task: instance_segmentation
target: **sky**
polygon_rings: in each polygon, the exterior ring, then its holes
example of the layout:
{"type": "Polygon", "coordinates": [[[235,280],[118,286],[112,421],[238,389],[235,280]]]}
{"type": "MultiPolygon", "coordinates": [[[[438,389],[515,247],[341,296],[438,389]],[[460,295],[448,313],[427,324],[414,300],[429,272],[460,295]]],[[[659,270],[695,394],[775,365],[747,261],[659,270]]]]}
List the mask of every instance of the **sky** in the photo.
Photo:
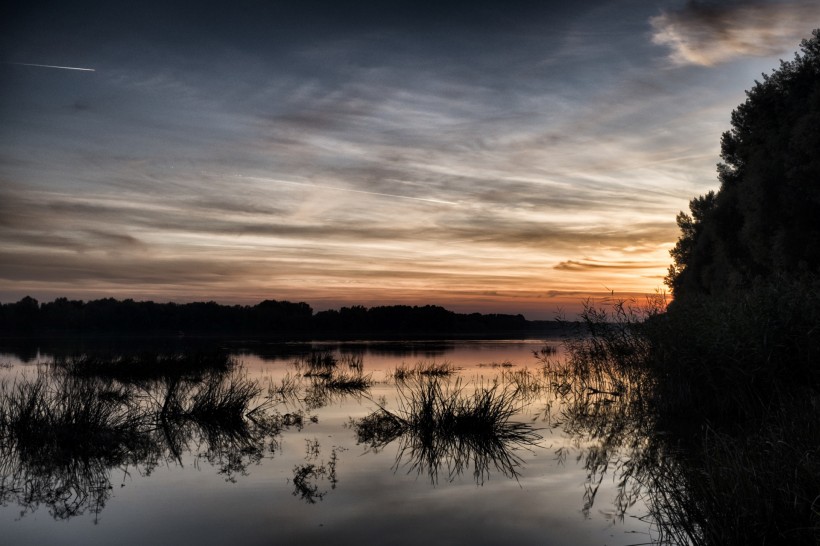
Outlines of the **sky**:
{"type": "Polygon", "coordinates": [[[21,2],[0,8],[0,302],[12,302],[28,294],[40,300],[118,298],[251,304],[267,299],[305,301],[318,310],[348,305],[433,304],[464,312],[521,313],[534,320],[573,314],[586,298],[638,297],[661,290],[677,233],[675,218],[692,197],[716,188],[721,136],[754,81],[789,59],[820,22],[820,3],[815,0],[706,2],[629,0],[549,1],[236,1],[228,2],[21,2]]]}

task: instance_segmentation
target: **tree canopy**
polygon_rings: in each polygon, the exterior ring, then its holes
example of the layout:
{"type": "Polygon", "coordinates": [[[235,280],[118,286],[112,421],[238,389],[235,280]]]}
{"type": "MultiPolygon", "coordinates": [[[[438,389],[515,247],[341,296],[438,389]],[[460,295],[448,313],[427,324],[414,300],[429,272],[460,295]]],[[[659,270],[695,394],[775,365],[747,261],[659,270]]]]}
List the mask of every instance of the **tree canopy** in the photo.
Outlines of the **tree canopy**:
{"type": "Polygon", "coordinates": [[[781,61],[780,67],[759,81],[747,93],[747,99],[732,112],[731,129],[723,134],[721,144],[721,161],[718,165],[719,190],[693,199],[690,203],[690,214],[681,212],[676,219],[682,234],[670,253],[674,261],[665,280],[676,298],[697,294],[716,294],[747,287],[759,279],[815,277],[820,273],[820,29],[816,29],[809,40],[804,39],[793,61],[781,61]]]}

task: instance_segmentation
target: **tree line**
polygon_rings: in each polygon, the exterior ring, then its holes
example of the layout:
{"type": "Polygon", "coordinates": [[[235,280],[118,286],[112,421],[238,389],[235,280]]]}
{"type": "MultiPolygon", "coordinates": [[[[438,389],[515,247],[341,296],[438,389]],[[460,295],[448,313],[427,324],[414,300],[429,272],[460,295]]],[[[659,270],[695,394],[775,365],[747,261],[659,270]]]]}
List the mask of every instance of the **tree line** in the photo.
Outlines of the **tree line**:
{"type": "Polygon", "coordinates": [[[265,300],[255,305],[223,305],[212,301],[188,303],[158,303],[151,301],[120,300],[109,298],[86,301],[61,298],[42,303],[31,297],[27,296],[14,303],[0,304],[0,331],[6,336],[64,334],[197,335],[249,334],[279,337],[320,337],[334,335],[431,335],[437,337],[455,334],[500,335],[506,333],[540,332],[557,327],[553,321],[529,321],[521,315],[501,314],[457,313],[435,305],[416,306],[400,305],[370,307],[354,306],[315,312],[308,303],[270,300],[265,300]]]}

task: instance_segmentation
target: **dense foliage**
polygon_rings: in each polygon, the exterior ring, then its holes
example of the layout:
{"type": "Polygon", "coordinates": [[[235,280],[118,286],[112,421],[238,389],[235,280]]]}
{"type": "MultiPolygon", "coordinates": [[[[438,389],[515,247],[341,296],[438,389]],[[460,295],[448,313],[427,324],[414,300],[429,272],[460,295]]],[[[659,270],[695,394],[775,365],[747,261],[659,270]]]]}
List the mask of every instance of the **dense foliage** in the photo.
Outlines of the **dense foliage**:
{"type": "Polygon", "coordinates": [[[747,93],[747,100],[732,113],[731,129],[723,134],[721,145],[722,162],[718,166],[719,190],[696,198],[690,202],[691,214],[680,212],[677,221],[682,233],[671,254],[674,260],[665,281],[677,298],[695,294],[718,294],[737,289],[747,288],[756,282],[786,278],[806,278],[820,273],[820,30],[814,30],[812,38],[801,43],[802,54],[796,54],[793,61],[781,63],[780,68],[758,82],[747,93]]]}
{"type": "Polygon", "coordinates": [[[629,332],[625,337],[641,356],[637,365],[619,358],[617,372],[645,370],[650,412],[672,448],[681,450],[674,463],[675,491],[667,491],[654,502],[661,526],[668,522],[673,542],[687,544],[818,544],[820,540],[820,342],[820,78],[820,30],[815,30],[792,61],[786,62],[747,92],[747,100],[732,113],[731,129],[723,134],[718,172],[720,188],[690,201],[691,214],[680,213],[677,219],[681,232],[666,281],[676,299],[664,312],[653,312],[644,320],[624,320],[614,333],[629,332]]]}

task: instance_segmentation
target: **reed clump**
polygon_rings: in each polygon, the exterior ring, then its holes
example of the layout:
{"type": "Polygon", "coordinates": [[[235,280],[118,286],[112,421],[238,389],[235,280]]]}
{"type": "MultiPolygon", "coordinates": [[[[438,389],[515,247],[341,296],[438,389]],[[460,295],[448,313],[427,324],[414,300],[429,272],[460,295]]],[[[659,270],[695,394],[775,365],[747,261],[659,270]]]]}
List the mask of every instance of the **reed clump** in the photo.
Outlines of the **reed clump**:
{"type": "Polygon", "coordinates": [[[373,385],[372,374],[364,375],[360,372],[354,372],[350,373],[340,372],[331,375],[327,380],[323,381],[323,386],[328,389],[338,392],[356,393],[365,391],[373,385]]]}
{"type": "Polygon", "coordinates": [[[511,420],[520,408],[516,390],[497,384],[476,386],[471,392],[458,380],[453,384],[441,381],[438,377],[422,377],[400,391],[400,408],[396,413],[383,408],[354,424],[358,440],[375,449],[380,449],[394,440],[401,439],[395,467],[405,463],[411,472],[426,473],[434,484],[443,473],[449,481],[471,468],[475,482],[481,485],[494,469],[508,477],[517,477],[521,459],[515,453],[516,449],[533,447],[541,437],[529,424],[511,420]]]}
{"type": "Polygon", "coordinates": [[[454,374],[458,369],[451,363],[447,361],[438,363],[434,361],[420,361],[411,366],[404,363],[396,368],[390,375],[391,378],[400,382],[422,377],[448,377],[454,374]]]}
{"type": "Polygon", "coordinates": [[[90,511],[100,513],[110,495],[110,475],[113,468],[137,467],[146,474],[163,461],[181,463],[184,452],[211,462],[229,481],[244,473],[247,465],[260,461],[267,444],[287,423],[271,414],[265,402],[258,402],[261,391],[257,384],[238,372],[226,374],[216,370],[196,379],[172,376],[145,383],[117,380],[97,375],[85,376],[41,370],[35,378],[22,377],[0,383],[0,503],[13,500],[27,512],[45,504],[55,518],[65,519],[90,511]]]}
{"type": "Polygon", "coordinates": [[[197,421],[208,423],[232,421],[241,422],[245,416],[259,412],[263,405],[252,405],[258,398],[262,390],[257,383],[248,379],[243,375],[236,373],[224,378],[214,374],[207,376],[205,380],[198,384],[191,398],[188,414],[197,421]]]}
{"type": "Polygon", "coordinates": [[[346,354],[341,356],[340,360],[340,364],[347,367],[353,371],[359,373],[363,371],[364,362],[362,354],[346,354]]]}
{"type": "Polygon", "coordinates": [[[127,402],[130,397],[123,387],[64,376],[51,382],[42,371],[34,380],[0,384],[0,425],[3,438],[32,461],[44,458],[64,459],[68,452],[81,454],[86,457],[103,457],[109,460],[119,460],[124,459],[144,421],[143,415],[133,411],[127,402]]]}
{"type": "Polygon", "coordinates": [[[336,400],[340,400],[347,397],[362,397],[368,392],[373,383],[371,374],[365,375],[360,372],[351,372],[335,371],[326,376],[311,377],[309,384],[305,387],[302,401],[308,409],[316,409],[326,406],[336,400]]]}

